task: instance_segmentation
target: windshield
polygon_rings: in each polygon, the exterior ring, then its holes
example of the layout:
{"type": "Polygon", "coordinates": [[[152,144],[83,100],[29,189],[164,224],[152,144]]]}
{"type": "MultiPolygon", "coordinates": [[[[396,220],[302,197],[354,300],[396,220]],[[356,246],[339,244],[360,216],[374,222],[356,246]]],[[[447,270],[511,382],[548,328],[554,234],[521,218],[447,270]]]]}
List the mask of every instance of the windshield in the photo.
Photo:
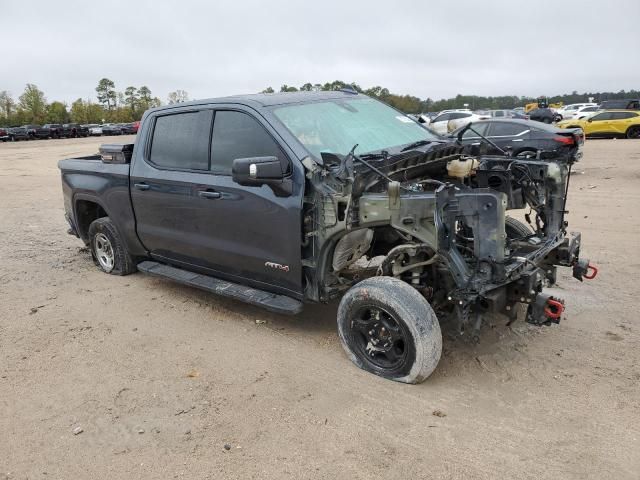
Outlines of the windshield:
{"type": "Polygon", "coordinates": [[[363,97],[345,100],[335,100],[279,107],[274,110],[275,115],[314,156],[320,158],[322,152],[345,154],[351,151],[354,145],[358,144],[357,153],[362,154],[400,146],[423,140],[438,140],[437,136],[422,127],[410,118],[375,100],[363,97]]]}

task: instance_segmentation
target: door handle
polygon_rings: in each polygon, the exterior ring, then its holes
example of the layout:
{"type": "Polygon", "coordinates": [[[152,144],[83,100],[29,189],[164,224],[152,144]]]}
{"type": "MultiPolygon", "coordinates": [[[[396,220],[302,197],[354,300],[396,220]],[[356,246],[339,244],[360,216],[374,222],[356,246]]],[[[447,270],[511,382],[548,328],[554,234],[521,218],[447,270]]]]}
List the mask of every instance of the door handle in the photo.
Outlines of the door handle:
{"type": "Polygon", "coordinates": [[[221,194],[222,193],[214,191],[204,190],[198,192],[198,196],[208,199],[217,199],[221,198],[221,194]]]}
{"type": "Polygon", "coordinates": [[[144,191],[150,189],[150,185],[149,185],[145,183],[135,183],[134,186],[136,189],[144,191]]]}
{"type": "Polygon", "coordinates": [[[516,139],[512,140],[512,142],[522,142],[525,140],[521,139],[516,139]]]}

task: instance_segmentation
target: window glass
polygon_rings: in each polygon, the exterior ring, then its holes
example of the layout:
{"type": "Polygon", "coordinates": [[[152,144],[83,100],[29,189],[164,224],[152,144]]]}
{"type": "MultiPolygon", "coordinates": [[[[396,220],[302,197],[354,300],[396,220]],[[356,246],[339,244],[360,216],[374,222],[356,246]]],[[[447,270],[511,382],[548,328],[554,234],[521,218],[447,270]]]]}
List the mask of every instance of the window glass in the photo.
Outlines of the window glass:
{"type": "Polygon", "coordinates": [[[527,126],[512,123],[500,122],[496,122],[492,124],[491,129],[490,136],[512,136],[517,135],[529,129],[529,127],[527,126]]]}
{"type": "Polygon", "coordinates": [[[598,107],[586,107],[582,109],[581,108],[580,112],[593,112],[598,110],[598,107]]]}
{"type": "Polygon", "coordinates": [[[596,121],[609,120],[612,118],[612,114],[609,112],[604,112],[602,113],[594,115],[596,116],[591,117],[592,121],[596,121]]]}
{"type": "Polygon", "coordinates": [[[284,168],[288,168],[288,161],[279,146],[260,123],[249,115],[238,111],[217,111],[215,115],[211,155],[211,171],[217,174],[231,175],[233,160],[240,158],[275,156],[280,160],[284,168]]]}
{"type": "Polygon", "coordinates": [[[358,96],[306,103],[278,106],[273,111],[275,115],[309,152],[318,157],[324,152],[346,154],[357,144],[356,154],[363,154],[401,146],[418,141],[436,139],[435,135],[409,118],[390,107],[374,99],[358,96]]]}
{"type": "Polygon", "coordinates": [[[434,123],[442,121],[447,121],[451,118],[451,114],[450,113],[447,113],[440,115],[435,118],[432,123],[434,123]]]}
{"type": "Polygon", "coordinates": [[[499,110],[495,111],[493,116],[496,117],[503,117],[505,116],[505,112],[502,110],[499,110]]]}
{"type": "Polygon", "coordinates": [[[208,153],[212,113],[211,109],[197,112],[186,112],[156,117],[149,160],[155,165],[166,168],[208,170],[208,153]]]}
{"type": "Polygon", "coordinates": [[[611,118],[616,120],[623,119],[633,118],[634,117],[638,115],[632,112],[613,112],[611,118]]]}
{"type": "Polygon", "coordinates": [[[488,125],[488,123],[484,122],[474,122],[471,126],[475,131],[466,130],[462,137],[465,139],[476,138],[480,138],[478,134],[485,136],[488,125]]]}

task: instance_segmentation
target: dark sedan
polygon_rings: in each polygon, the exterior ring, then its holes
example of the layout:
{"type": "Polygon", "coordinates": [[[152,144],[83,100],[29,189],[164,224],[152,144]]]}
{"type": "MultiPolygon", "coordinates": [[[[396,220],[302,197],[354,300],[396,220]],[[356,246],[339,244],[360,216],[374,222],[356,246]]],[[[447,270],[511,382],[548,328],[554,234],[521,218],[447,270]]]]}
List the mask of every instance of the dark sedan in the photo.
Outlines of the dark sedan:
{"type": "Polygon", "coordinates": [[[546,159],[564,156],[579,158],[584,140],[584,134],[582,129],[562,129],[549,125],[525,120],[511,119],[491,119],[471,123],[471,128],[463,127],[453,132],[448,137],[469,146],[481,146],[490,155],[500,155],[504,152],[510,152],[512,156],[525,157],[535,157],[540,150],[540,158],[546,159]],[[494,146],[485,140],[489,140],[494,146]]]}
{"type": "Polygon", "coordinates": [[[102,135],[122,135],[122,127],[118,124],[112,124],[110,125],[103,125],[102,128],[102,135]]]}
{"type": "Polygon", "coordinates": [[[539,122],[549,124],[561,120],[561,116],[556,113],[550,108],[535,108],[527,113],[530,119],[539,122]]]}

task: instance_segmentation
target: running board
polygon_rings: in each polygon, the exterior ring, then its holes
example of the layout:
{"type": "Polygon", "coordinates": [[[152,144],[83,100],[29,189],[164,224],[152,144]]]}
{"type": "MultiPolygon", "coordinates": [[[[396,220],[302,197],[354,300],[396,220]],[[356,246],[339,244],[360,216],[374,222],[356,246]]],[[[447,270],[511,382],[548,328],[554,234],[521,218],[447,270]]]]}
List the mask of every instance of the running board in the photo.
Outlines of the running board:
{"type": "Polygon", "coordinates": [[[152,261],[143,261],[137,265],[137,270],[151,275],[170,279],[179,283],[197,288],[264,308],[269,311],[281,314],[294,315],[301,312],[303,306],[302,302],[287,296],[275,294],[230,282],[211,276],[200,274],[152,261]]]}

